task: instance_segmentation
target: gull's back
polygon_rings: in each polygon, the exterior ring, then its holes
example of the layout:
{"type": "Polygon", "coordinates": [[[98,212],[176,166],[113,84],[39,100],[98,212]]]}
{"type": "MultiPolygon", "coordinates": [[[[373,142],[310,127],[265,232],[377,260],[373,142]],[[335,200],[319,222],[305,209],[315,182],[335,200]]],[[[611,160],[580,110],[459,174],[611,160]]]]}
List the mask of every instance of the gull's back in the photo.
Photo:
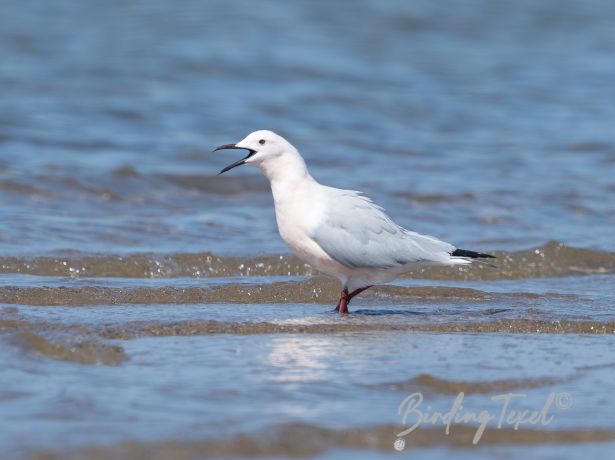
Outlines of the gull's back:
{"type": "Polygon", "coordinates": [[[407,230],[393,222],[383,209],[358,192],[321,186],[324,204],[320,221],[311,232],[311,237],[331,258],[350,269],[367,268],[386,269],[419,263],[434,263],[438,264],[463,263],[451,260],[451,253],[455,250],[454,246],[432,237],[423,235],[407,230]]]}

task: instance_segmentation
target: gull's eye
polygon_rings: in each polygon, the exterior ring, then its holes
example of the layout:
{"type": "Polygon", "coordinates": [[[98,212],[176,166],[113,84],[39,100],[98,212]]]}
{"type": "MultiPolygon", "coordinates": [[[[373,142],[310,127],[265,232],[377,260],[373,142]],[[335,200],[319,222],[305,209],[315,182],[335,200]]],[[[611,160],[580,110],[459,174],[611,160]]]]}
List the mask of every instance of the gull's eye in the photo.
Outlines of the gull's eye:
{"type": "Polygon", "coordinates": [[[259,139],[259,144],[262,145],[263,145],[267,142],[263,139],[261,139],[260,141],[259,139]]]}

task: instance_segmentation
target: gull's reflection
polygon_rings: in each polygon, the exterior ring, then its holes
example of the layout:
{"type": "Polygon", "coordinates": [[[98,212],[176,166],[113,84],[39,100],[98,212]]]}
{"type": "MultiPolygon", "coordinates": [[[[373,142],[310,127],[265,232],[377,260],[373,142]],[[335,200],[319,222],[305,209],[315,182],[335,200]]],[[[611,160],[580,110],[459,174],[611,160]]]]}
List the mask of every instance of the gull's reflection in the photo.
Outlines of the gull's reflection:
{"type": "Polygon", "coordinates": [[[267,356],[267,362],[271,369],[270,379],[279,382],[303,382],[325,380],[331,375],[336,354],[335,342],[339,344],[339,340],[335,341],[331,337],[315,335],[289,338],[281,337],[272,341],[272,349],[267,356]]]}

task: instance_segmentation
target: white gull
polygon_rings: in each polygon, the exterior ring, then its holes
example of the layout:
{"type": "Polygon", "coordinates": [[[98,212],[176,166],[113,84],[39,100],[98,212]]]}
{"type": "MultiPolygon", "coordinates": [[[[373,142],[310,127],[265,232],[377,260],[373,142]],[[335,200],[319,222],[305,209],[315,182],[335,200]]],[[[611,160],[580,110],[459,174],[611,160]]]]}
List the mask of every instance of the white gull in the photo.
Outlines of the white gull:
{"type": "Polygon", "coordinates": [[[309,173],[304,160],[295,147],[282,137],[268,130],[260,130],[252,133],[236,144],[226,144],[214,149],[244,149],[248,151],[247,156],[224,168],[220,174],[241,165],[258,166],[270,182],[274,201],[279,234],[294,254],[317,270],[340,281],[342,290],[336,310],[341,314],[348,313],[348,304],[353,297],[373,285],[391,281],[403,273],[422,266],[471,264],[475,258],[492,258],[493,256],[477,252],[457,249],[451,244],[406,229],[398,225],[378,206],[359,192],[334,188],[320,184],[309,173]]]}

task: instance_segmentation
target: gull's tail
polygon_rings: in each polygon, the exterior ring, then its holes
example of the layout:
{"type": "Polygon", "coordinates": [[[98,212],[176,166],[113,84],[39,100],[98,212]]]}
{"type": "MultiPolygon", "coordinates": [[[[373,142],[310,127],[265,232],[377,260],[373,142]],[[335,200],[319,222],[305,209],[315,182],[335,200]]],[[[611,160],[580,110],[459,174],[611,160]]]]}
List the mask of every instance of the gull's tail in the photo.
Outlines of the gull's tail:
{"type": "Polygon", "coordinates": [[[452,259],[457,263],[467,264],[475,262],[484,265],[488,266],[492,268],[497,268],[496,266],[480,260],[475,259],[491,258],[495,258],[495,256],[489,254],[466,250],[460,249],[455,249],[451,254],[452,259]]]}
{"type": "Polygon", "coordinates": [[[460,249],[455,249],[451,254],[451,256],[456,257],[461,257],[474,259],[477,258],[495,258],[495,256],[489,254],[481,253],[473,251],[460,249]]]}

